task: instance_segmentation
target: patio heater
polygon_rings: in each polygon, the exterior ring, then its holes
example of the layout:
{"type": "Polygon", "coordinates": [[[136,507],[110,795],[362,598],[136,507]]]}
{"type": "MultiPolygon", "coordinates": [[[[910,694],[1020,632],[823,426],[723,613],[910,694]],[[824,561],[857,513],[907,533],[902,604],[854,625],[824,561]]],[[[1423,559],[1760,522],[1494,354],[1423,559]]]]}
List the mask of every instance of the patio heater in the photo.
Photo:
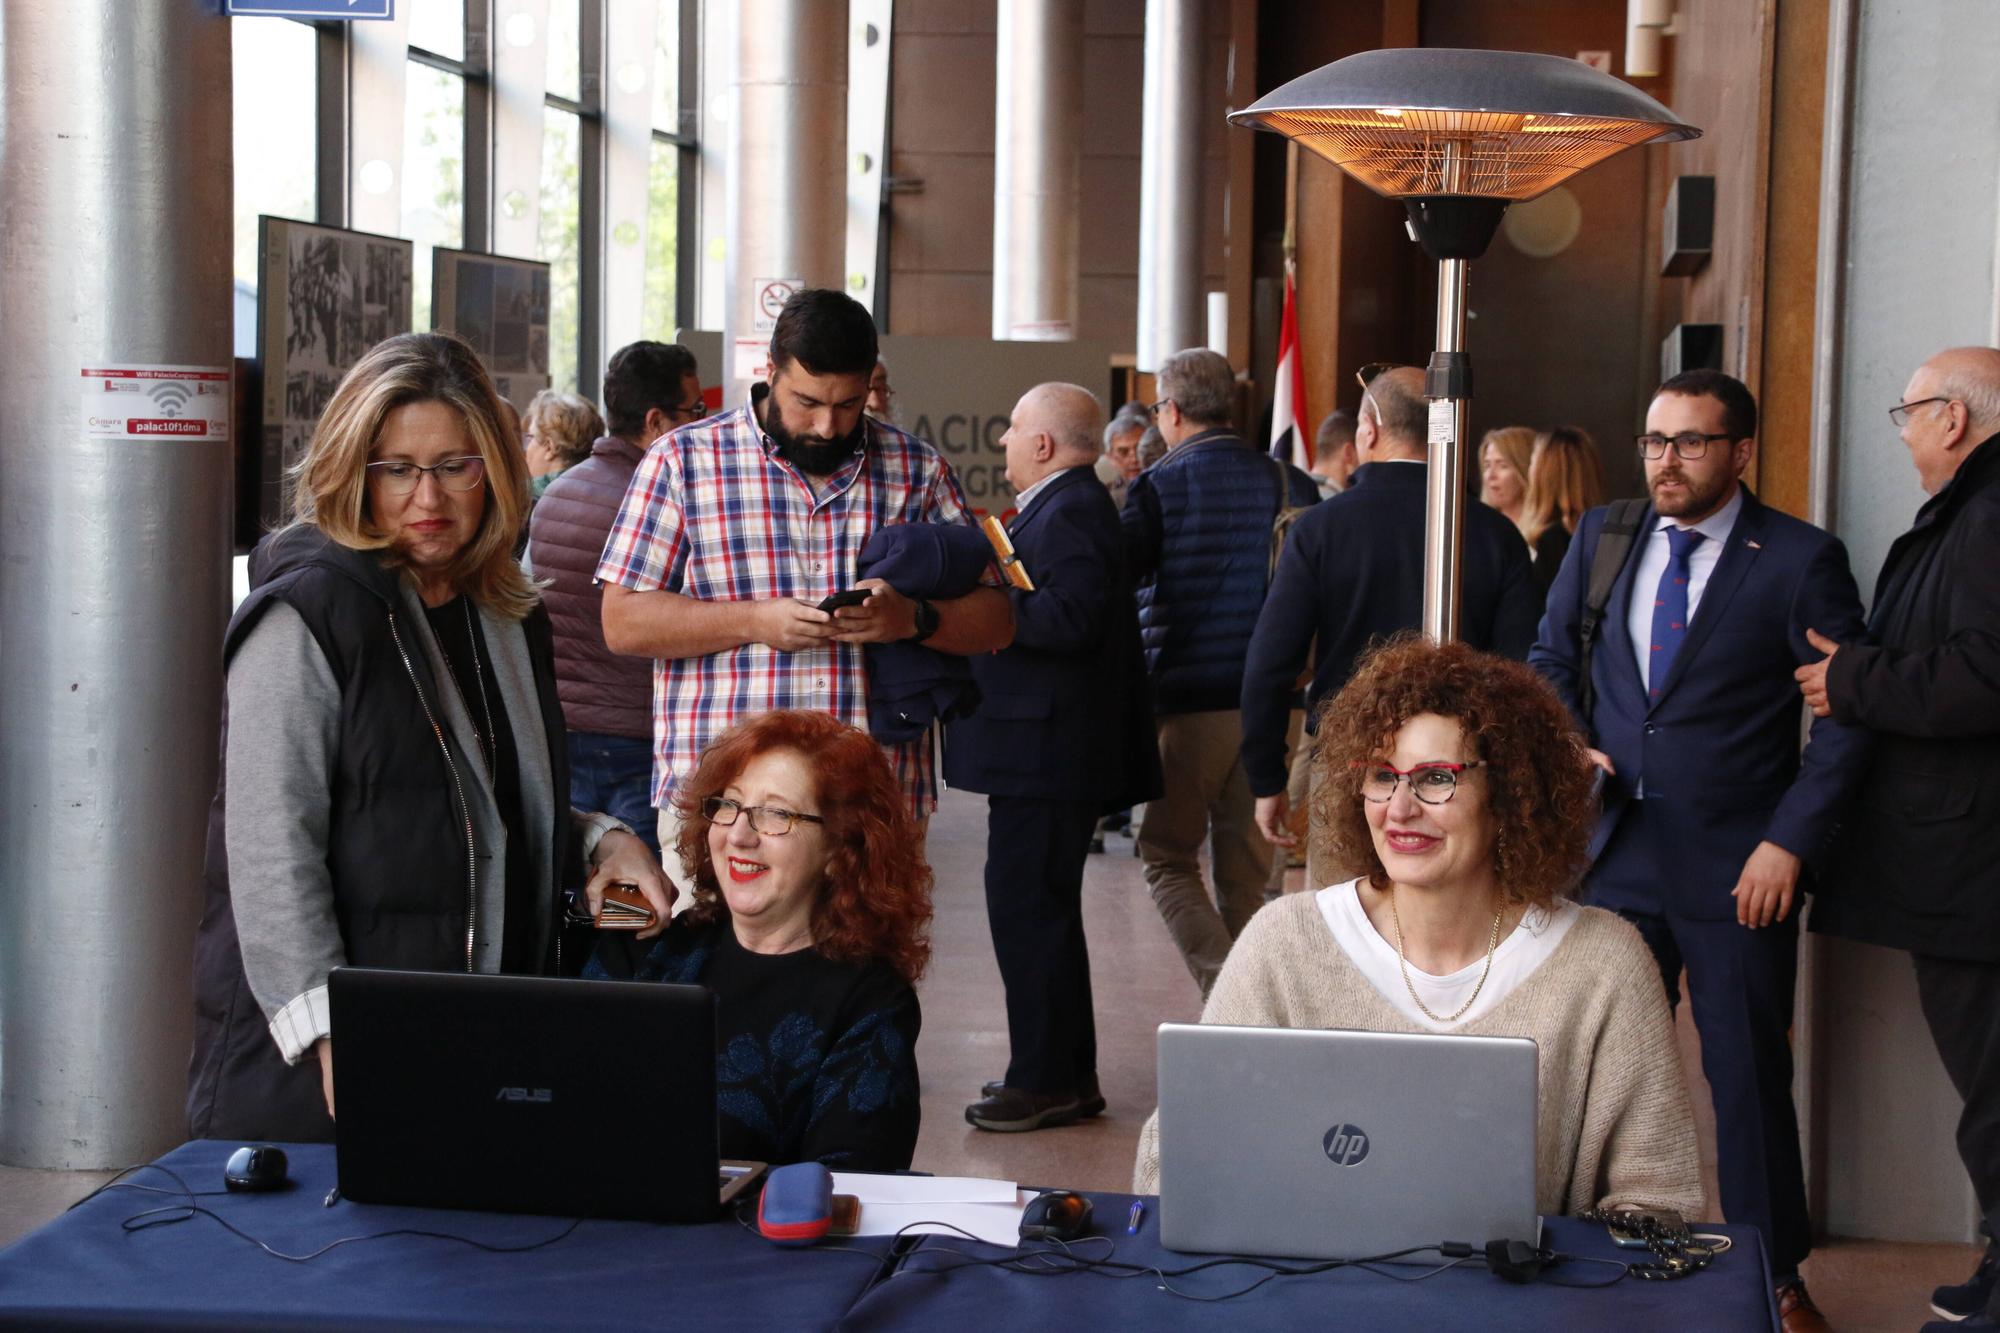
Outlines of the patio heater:
{"type": "Polygon", "coordinates": [[[1235,124],[1274,130],[1332,162],[1375,192],[1405,202],[1409,234],[1439,266],[1436,346],[1426,370],[1429,457],[1423,629],[1436,641],[1458,635],[1465,423],[1472,391],[1471,364],[1464,345],[1467,262],[1484,254],[1508,204],[1536,197],[1598,162],[1633,145],[1696,138],[1700,133],[1639,89],[1573,59],[1523,52],[1395,47],[1355,54],[1295,79],[1227,118],[1235,124]]]}

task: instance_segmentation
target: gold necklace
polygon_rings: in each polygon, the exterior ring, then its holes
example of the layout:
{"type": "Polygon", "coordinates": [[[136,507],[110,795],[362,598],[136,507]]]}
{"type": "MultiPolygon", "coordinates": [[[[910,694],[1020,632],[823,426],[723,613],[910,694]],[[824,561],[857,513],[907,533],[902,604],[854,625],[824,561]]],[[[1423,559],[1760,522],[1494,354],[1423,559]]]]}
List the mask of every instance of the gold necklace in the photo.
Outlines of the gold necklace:
{"type": "Polygon", "coordinates": [[[1485,965],[1472,994],[1460,1008],[1448,1016],[1438,1015],[1426,1006],[1415,989],[1409,974],[1403,944],[1403,934],[1395,898],[1395,887],[1392,881],[1389,893],[1390,903],[1397,936],[1397,950],[1401,974],[1411,999],[1422,1013],[1436,1024],[1455,1024],[1475,1003],[1490,973],[1505,910],[1505,902],[1496,912],[1490,934],[1485,965]]]}

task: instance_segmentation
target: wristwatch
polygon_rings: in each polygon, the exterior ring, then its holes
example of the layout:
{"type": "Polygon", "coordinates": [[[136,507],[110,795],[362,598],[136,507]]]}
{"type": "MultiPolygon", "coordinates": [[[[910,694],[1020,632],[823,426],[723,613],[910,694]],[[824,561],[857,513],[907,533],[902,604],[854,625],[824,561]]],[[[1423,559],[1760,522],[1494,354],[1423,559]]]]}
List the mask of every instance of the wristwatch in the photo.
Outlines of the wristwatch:
{"type": "Polygon", "coordinates": [[[914,632],[907,641],[921,643],[931,637],[939,628],[941,617],[936,607],[928,600],[918,596],[914,600],[914,632]]]}

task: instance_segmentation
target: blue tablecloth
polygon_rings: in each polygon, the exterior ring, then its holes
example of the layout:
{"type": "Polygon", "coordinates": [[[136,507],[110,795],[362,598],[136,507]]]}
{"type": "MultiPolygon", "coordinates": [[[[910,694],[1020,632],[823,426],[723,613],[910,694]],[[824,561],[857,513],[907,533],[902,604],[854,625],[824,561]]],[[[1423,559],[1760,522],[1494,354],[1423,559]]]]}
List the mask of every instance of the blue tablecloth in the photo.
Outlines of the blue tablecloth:
{"type": "MultiPolygon", "coordinates": [[[[451,1241],[404,1236],[345,1245],[309,1263],[291,1263],[267,1255],[206,1216],[128,1234],[120,1222],[176,1198],[113,1188],[0,1252],[0,1327],[283,1327],[509,1328],[550,1327],[831,1328],[880,1271],[868,1255],[780,1249],[731,1221],[694,1227],[586,1220],[562,1241],[527,1253],[491,1254],[451,1241]]],[[[274,1194],[228,1194],[197,1200],[243,1230],[284,1253],[302,1254],[335,1239],[407,1227],[471,1237],[491,1244],[521,1244],[554,1235],[569,1224],[564,1219],[339,1203],[322,1207],[336,1170],[331,1146],[287,1146],[294,1188],[274,1194]]],[[[188,1144],[159,1159],[198,1191],[221,1190],[223,1164],[235,1144],[203,1141],[188,1144]]],[[[170,1186],[164,1174],[147,1169],[127,1178],[139,1184],[170,1186]]],[[[879,1257],[891,1247],[887,1239],[845,1242],[879,1257]]]]}
{"type": "MultiPolygon", "coordinates": [[[[1498,1330],[1607,1329],[1628,1333],[1774,1329],[1776,1322],[1760,1236],[1748,1227],[1701,1227],[1730,1237],[1734,1246],[1705,1271],[1672,1283],[1627,1279],[1603,1290],[1566,1289],[1555,1281],[1598,1282],[1614,1270],[1596,1264],[1572,1263],[1527,1286],[1512,1284],[1472,1265],[1412,1283],[1357,1269],[1274,1279],[1246,1295],[1214,1304],[1170,1295],[1151,1274],[1117,1279],[1081,1273],[1034,1277],[991,1267],[955,1267],[964,1257],[994,1258],[1007,1251],[975,1242],[927,1237],[900,1261],[894,1275],[865,1292],[843,1325],[858,1330],[1126,1328],[1212,1330],[1296,1329],[1403,1330],[1434,1328],[1498,1330]]],[[[1183,1268],[1203,1258],[1167,1251],[1158,1241],[1157,1200],[1150,1197],[1138,1237],[1123,1234],[1133,1195],[1092,1194],[1094,1230],[1114,1241],[1078,1243],[1075,1253],[1168,1269],[1183,1268]]],[[[1644,1251],[1621,1251],[1595,1226],[1557,1217],[1546,1224],[1550,1248],[1583,1256],[1625,1261],[1648,1258],[1644,1251]]],[[[1172,1281],[1174,1288],[1193,1296],[1211,1297],[1242,1289],[1264,1274],[1255,1267],[1232,1265],[1172,1281]]],[[[1396,1264],[1391,1270],[1406,1278],[1424,1270],[1396,1264]]]]}

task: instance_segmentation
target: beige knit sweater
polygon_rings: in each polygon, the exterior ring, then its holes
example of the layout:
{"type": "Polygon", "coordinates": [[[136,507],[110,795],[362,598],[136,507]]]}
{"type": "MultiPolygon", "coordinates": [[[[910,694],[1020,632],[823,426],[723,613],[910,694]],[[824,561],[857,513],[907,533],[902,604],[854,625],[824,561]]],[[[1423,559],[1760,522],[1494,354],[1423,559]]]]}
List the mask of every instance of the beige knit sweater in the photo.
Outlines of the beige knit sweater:
{"type": "MultiPolygon", "coordinates": [[[[1586,907],[1552,955],[1489,1012],[1452,1030],[1461,1035],[1530,1036],[1538,1045],[1536,1205],[1545,1216],[1625,1204],[1671,1207],[1692,1220],[1703,1207],[1695,1131],[1669,1012],[1653,959],[1635,929],[1612,913],[1586,907]]],[[[1332,935],[1311,892],[1286,896],[1259,911],[1236,942],[1203,1010],[1203,1023],[1274,1027],[1419,1032],[1353,965],[1332,935]]],[[[1135,1193],[1158,1192],[1158,1111],[1142,1130],[1134,1176],[1135,1193]]]]}

